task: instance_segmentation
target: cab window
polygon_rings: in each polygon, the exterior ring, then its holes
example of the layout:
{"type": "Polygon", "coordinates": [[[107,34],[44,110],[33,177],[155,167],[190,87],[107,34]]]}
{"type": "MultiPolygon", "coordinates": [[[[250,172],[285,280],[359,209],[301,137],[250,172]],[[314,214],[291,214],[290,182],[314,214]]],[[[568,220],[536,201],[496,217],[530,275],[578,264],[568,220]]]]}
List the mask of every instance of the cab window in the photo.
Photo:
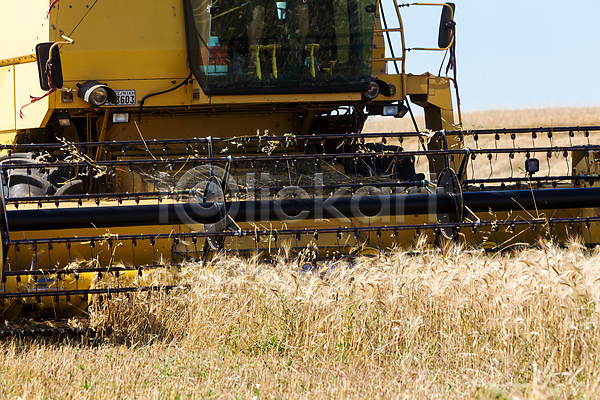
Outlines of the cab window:
{"type": "Polygon", "coordinates": [[[371,78],[371,60],[375,14],[373,0],[301,0],[283,1],[261,0],[187,0],[187,25],[191,67],[206,93],[211,94],[280,93],[336,91],[356,91],[367,87],[371,78]]]}

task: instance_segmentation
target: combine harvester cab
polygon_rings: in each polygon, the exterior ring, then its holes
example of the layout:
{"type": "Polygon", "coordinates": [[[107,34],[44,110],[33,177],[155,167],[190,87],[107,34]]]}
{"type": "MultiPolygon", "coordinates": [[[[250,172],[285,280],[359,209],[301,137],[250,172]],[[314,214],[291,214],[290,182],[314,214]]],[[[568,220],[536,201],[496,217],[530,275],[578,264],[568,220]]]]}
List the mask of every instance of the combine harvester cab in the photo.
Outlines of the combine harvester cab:
{"type": "Polygon", "coordinates": [[[411,49],[449,51],[454,64],[455,5],[358,0],[285,1],[191,0],[66,2],[58,0],[13,1],[1,18],[4,36],[15,38],[0,50],[0,137],[2,141],[2,282],[3,316],[10,319],[27,309],[56,316],[76,315],[86,308],[88,294],[169,288],[173,282],[160,268],[192,260],[207,262],[217,254],[275,254],[283,249],[309,260],[382,252],[396,246],[412,246],[421,236],[437,246],[446,241],[499,249],[544,238],[560,240],[579,235],[592,244],[597,236],[596,147],[590,143],[595,127],[464,132],[454,120],[451,77],[406,74],[407,54],[401,12],[404,7],[438,7],[441,11],[438,48],[411,49]],[[367,116],[402,118],[410,112],[410,101],[424,109],[426,126],[413,132],[362,132],[367,116]]]}

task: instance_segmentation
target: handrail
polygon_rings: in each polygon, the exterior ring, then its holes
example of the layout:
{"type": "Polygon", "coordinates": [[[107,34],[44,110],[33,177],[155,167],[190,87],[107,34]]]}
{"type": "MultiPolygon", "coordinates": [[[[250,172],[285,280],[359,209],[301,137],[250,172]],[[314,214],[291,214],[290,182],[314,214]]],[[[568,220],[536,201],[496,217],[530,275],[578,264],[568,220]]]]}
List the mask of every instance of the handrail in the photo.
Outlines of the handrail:
{"type": "Polygon", "coordinates": [[[36,62],[37,59],[35,54],[29,54],[31,55],[26,55],[17,57],[13,57],[5,59],[0,60],[0,67],[4,67],[14,65],[24,64],[29,63],[36,62]]]}
{"type": "Polygon", "coordinates": [[[398,28],[389,28],[385,16],[383,5],[381,0],[378,0],[376,6],[380,13],[383,24],[383,29],[376,29],[374,33],[384,33],[387,39],[387,46],[392,57],[374,58],[373,61],[393,62],[394,66],[396,70],[396,74],[401,75],[402,82],[401,89],[401,96],[405,99],[407,92],[407,80],[405,71],[406,55],[406,47],[405,42],[404,29],[401,15],[399,11],[399,6],[397,0],[393,0],[394,7],[398,24],[398,28]],[[396,56],[394,50],[392,41],[390,35],[391,32],[400,34],[401,45],[402,47],[402,52],[401,56],[396,56]],[[398,61],[400,61],[400,68],[398,65],[398,61]]]}

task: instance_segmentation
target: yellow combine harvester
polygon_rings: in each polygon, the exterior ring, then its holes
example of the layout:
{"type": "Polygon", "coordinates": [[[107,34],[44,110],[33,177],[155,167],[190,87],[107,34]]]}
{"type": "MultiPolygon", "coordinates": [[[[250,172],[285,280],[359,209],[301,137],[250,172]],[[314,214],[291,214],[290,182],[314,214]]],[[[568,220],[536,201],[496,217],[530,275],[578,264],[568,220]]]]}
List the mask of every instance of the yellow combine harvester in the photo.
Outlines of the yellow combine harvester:
{"type": "Polygon", "coordinates": [[[598,236],[597,200],[597,147],[589,143],[598,127],[464,132],[454,119],[452,77],[405,74],[407,52],[400,10],[407,6],[440,7],[438,49],[450,51],[450,67],[454,67],[454,3],[397,4],[396,0],[306,0],[302,1],[240,0],[91,0],[87,1],[31,0],[2,6],[0,28],[7,39],[0,50],[0,137],[2,141],[2,301],[3,318],[14,318],[26,309],[58,315],[76,315],[87,307],[87,294],[160,289],[157,268],[190,260],[208,261],[216,254],[276,253],[283,247],[312,260],[383,251],[394,246],[411,246],[421,235],[437,246],[447,241],[498,249],[547,237],[558,241],[578,235],[593,244],[598,236]],[[411,111],[409,100],[425,110],[426,127],[410,132],[362,133],[367,116],[402,117],[411,111]],[[493,170],[500,157],[510,164],[502,177],[493,170]],[[558,161],[568,169],[557,175],[552,168],[558,161]],[[540,164],[536,152],[549,162],[540,164]]]}

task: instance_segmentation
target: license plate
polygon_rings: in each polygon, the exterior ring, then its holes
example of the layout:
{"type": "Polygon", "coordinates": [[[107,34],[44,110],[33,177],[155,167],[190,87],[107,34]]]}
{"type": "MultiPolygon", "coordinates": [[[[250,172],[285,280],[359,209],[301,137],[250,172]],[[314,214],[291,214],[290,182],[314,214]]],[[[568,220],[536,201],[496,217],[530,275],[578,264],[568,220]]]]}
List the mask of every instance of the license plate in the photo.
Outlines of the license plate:
{"type": "Polygon", "coordinates": [[[110,103],[107,105],[122,106],[133,106],[137,104],[136,95],[136,90],[115,90],[116,96],[117,96],[117,100],[116,104],[110,103]]]}

